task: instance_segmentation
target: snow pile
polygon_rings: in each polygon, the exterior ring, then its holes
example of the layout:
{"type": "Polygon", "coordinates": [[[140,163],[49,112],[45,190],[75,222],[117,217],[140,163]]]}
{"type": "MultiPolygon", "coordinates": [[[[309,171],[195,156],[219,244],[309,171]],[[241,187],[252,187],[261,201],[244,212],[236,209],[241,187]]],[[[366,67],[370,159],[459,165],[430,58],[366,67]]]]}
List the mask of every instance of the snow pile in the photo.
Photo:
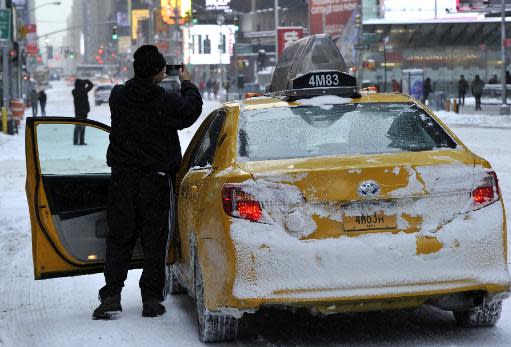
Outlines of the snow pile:
{"type": "Polygon", "coordinates": [[[507,128],[511,128],[511,117],[507,116],[494,115],[482,113],[478,114],[458,114],[453,112],[441,111],[435,111],[435,115],[436,115],[444,122],[449,125],[462,125],[469,126],[492,127],[507,128]]]}
{"type": "Polygon", "coordinates": [[[351,103],[353,100],[350,98],[345,98],[333,95],[325,95],[323,96],[319,96],[307,99],[300,99],[295,102],[299,103],[302,106],[316,106],[326,110],[332,109],[333,105],[348,103],[351,103]]]}

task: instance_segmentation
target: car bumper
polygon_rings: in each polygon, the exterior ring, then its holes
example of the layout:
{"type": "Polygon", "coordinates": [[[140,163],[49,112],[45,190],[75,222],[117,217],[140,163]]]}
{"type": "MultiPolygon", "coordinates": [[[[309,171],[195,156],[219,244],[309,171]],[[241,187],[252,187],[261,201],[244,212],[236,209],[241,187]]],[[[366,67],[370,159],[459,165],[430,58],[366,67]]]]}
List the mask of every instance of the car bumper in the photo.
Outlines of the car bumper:
{"type": "MultiPolygon", "coordinates": [[[[357,236],[314,240],[300,240],[288,234],[278,226],[257,223],[236,219],[232,221],[230,232],[235,254],[235,269],[229,297],[223,303],[216,301],[216,308],[224,307],[256,309],[263,305],[284,304],[284,305],[326,307],[322,304],[345,303],[349,306],[356,302],[376,300],[379,304],[386,301],[409,302],[400,306],[417,306],[431,298],[441,295],[471,291],[490,293],[508,292],[510,284],[506,255],[505,220],[502,203],[498,202],[481,210],[459,215],[436,232],[402,233],[376,233],[357,236]],[[433,252],[426,254],[419,252],[420,242],[432,241],[441,246],[433,252]]],[[[358,303],[351,310],[364,310],[358,303]]]]}

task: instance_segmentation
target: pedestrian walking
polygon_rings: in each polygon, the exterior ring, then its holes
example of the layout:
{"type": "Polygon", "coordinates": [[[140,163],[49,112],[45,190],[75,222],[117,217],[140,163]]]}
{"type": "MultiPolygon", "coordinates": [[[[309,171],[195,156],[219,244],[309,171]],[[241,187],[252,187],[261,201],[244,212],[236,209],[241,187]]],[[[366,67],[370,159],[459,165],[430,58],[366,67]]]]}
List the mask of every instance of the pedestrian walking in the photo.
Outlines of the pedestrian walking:
{"type": "Polygon", "coordinates": [[[458,92],[458,105],[463,106],[464,106],[465,101],[465,97],[469,87],[468,81],[465,79],[464,75],[460,75],[460,79],[459,79],[457,84],[458,92]]]}
{"type": "Polygon", "coordinates": [[[226,92],[226,101],[228,101],[230,86],[231,88],[230,80],[228,79],[227,78],[224,82],[224,88],[226,92]]]}
{"type": "Polygon", "coordinates": [[[201,80],[198,85],[199,91],[202,97],[204,96],[205,87],[205,83],[204,80],[201,80]]]}
{"type": "Polygon", "coordinates": [[[166,297],[165,265],[172,220],[175,176],[180,167],[181,149],[177,131],[189,127],[196,122],[202,111],[202,99],[198,89],[191,81],[191,75],[184,65],[179,71],[181,86],[180,94],[168,94],[158,85],[165,75],[165,59],[155,45],[143,45],[135,51],[133,64],[135,76],[124,84],[117,85],[112,89],[109,101],[111,116],[110,144],[107,153],[107,164],[112,168],[107,211],[107,219],[109,231],[106,243],[106,255],[104,272],[106,284],[99,291],[100,305],[93,312],[92,319],[109,319],[112,313],[122,311],[121,292],[127,275],[130,258],[136,242],[140,236],[144,255],[143,271],[139,283],[143,303],[142,317],[154,317],[166,313],[165,307],[161,303],[166,297]]]}
{"type": "Polygon", "coordinates": [[[211,79],[208,79],[207,83],[206,81],[206,90],[208,93],[208,99],[211,100],[211,92],[213,89],[213,81],[211,79]]]}
{"type": "MultiPolygon", "coordinates": [[[[75,87],[72,91],[74,101],[75,117],[78,119],[87,119],[88,114],[90,111],[90,106],[88,98],[88,92],[90,92],[94,86],[90,80],[75,79],[75,87]]],[[[85,126],[81,125],[75,125],[73,141],[73,145],[87,145],[84,141],[85,126]]]]}
{"type": "Polygon", "coordinates": [[[35,117],[37,116],[38,112],[38,93],[36,89],[34,88],[33,88],[30,93],[30,99],[32,110],[32,116],[35,117]]]}
{"type": "Polygon", "coordinates": [[[213,89],[214,99],[216,100],[218,95],[219,89],[219,83],[216,79],[213,83],[213,89]]]}
{"type": "Polygon", "coordinates": [[[473,96],[475,97],[475,110],[482,110],[481,107],[481,97],[483,92],[484,82],[480,79],[479,75],[475,75],[475,79],[472,83],[472,88],[471,86],[473,96]]]}
{"type": "Polygon", "coordinates": [[[428,76],[425,81],[423,87],[423,97],[422,101],[425,105],[429,97],[429,94],[433,92],[433,89],[431,84],[431,80],[428,76]]]}
{"type": "Polygon", "coordinates": [[[47,101],[47,96],[44,90],[41,90],[38,94],[38,99],[41,109],[41,113],[42,117],[45,117],[46,115],[45,109],[47,101]]]}

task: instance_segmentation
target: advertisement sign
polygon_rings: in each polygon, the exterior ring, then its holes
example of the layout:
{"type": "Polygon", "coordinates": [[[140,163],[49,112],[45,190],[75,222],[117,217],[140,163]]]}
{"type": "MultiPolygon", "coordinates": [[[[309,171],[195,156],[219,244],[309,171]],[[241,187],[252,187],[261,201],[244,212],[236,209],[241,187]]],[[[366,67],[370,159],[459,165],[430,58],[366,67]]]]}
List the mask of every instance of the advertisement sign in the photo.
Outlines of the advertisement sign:
{"type": "Polygon", "coordinates": [[[328,33],[334,38],[341,36],[342,33],[351,16],[353,11],[356,10],[361,0],[310,0],[310,29],[312,34],[328,33]]]}
{"type": "Polygon", "coordinates": [[[391,20],[399,20],[404,18],[409,19],[425,20],[445,17],[457,12],[457,7],[459,0],[438,0],[434,1],[414,0],[409,0],[405,1],[399,0],[384,0],[380,2],[380,8],[384,18],[391,20]]]}
{"type": "Polygon", "coordinates": [[[134,41],[138,38],[139,30],[139,22],[143,20],[148,20],[149,18],[149,10],[147,9],[139,9],[135,10],[132,10],[132,29],[131,36],[134,41]]]}
{"type": "Polygon", "coordinates": [[[32,56],[36,56],[38,55],[37,34],[37,29],[36,24],[26,24],[28,25],[24,25],[24,31],[26,34],[26,39],[25,50],[27,55],[32,56]]]}
{"type": "Polygon", "coordinates": [[[237,27],[233,25],[195,25],[184,29],[184,43],[190,47],[183,47],[185,63],[196,64],[230,64],[230,59],[233,53],[233,48],[235,41],[235,31],[237,27]]]}
{"type": "Polygon", "coordinates": [[[117,39],[118,47],[118,52],[121,53],[130,53],[131,45],[131,40],[130,36],[119,36],[118,41],[117,39]]]}
{"type": "Polygon", "coordinates": [[[129,27],[129,17],[127,12],[120,12],[120,11],[116,13],[117,25],[120,27],[129,27]]]}
{"type": "Polygon", "coordinates": [[[175,24],[185,24],[187,18],[190,14],[192,9],[191,0],[161,0],[160,5],[161,9],[160,13],[163,20],[166,24],[174,25],[175,24]]]}
{"type": "Polygon", "coordinates": [[[303,27],[279,27],[277,35],[278,37],[278,55],[280,56],[285,48],[294,42],[304,37],[304,31],[303,27]]]}
{"type": "Polygon", "coordinates": [[[205,0],[205,6],[207,10],[214,11],[219,11],[230,12],[232,11],[230,7],[231,0],[205,0]]]}
{"type": "Polygon", "coordinates": [[[422,69],[409,69],[402,71],[404,77],[402,82],[402,86],[403,92],[415,98],[420,100],[423,96],[423,86],[424,74],[422,69]]]}

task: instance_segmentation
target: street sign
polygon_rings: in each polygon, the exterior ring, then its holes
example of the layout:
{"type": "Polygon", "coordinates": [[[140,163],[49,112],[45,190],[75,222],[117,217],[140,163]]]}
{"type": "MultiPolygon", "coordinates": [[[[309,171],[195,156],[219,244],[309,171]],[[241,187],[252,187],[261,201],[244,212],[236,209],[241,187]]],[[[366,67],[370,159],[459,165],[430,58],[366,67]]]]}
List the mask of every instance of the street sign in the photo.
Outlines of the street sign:
{"type": "Polygon", "coordinates": [[[369,45],[367,44],[355,44],[354,47],[356,50],[367,50],[369,49],[369,45]]]}
{"type": "Polygon", "coordinates": [[[11,27],[12,29],[11,20],[11,10],[9,9],[0,9],[0,40],[6,41],[10,39],[11,37],[11,27]]]}

